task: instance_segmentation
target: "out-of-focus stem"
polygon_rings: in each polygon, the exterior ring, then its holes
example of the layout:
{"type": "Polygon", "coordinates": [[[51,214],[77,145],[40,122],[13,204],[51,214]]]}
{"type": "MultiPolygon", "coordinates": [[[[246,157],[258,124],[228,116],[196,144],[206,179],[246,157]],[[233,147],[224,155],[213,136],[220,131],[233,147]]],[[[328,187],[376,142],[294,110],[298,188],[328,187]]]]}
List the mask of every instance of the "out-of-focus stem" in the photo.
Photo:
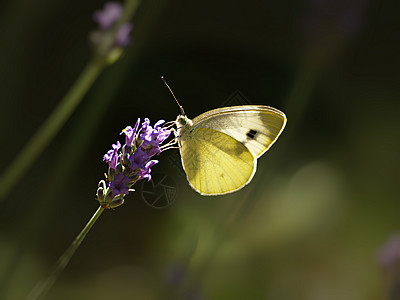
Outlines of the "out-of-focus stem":
{"type": "Polygon", "coordinates": [[[2,174],[0,178],[1,187],[0,190],[0,201],[4,200],[8,194],[34,162],[41,153],[47,146],[65,123],[79,104],[102,70],[105,65],[100,57],[89,62],[68,92],[38,130],[31,138],[22,150],[18,154],[8,167],[2,174]]]}
{"type": "Polygon", "coordinates": [[[68,264],[71,258],[87,234],[98,218],[105,209],[100,206],[87,224],[75,239],[69,247],[61,256],[58,260],[53,270],[47,278],[37,284],[28,296],[27,299],[31,300],[36,299],[40,299],[44,297],[50,289],[60,274],[68,264]]]}

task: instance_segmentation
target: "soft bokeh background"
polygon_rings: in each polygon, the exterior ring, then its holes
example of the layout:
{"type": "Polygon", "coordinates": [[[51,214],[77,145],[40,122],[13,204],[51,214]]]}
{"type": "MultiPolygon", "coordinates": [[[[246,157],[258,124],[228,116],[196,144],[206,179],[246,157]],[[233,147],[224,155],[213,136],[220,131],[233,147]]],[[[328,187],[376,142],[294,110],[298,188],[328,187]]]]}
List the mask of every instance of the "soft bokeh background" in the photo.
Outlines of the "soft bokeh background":
{"type": "MultiPolygon", "coordinates": [[[[399,2],[370,0],[232,1],[148,1],[141,3],[134,17],[133,42],[119,61],[105,70],[60,132],[0,206],[0,299],[22,299],[39,280],[48,274],[59,256],[71,242],[99,206],[94,199],[97,184],[108,168],[101,157],[119,137],[121,129],[141,118],[174,120],[179,110],[159,76],[165,75],[189,117],[224,105],[233,93],[240,91],[250,103],[269,105],[285,111],[288,118],[287,128],[272,149],[259,160],[259,167],[253,182],[235,194],[218,197],[202,197],[192,190],[173,162],[178,150],[163,152],[152,171],[168,175],[176,186],[176,201],[165,209],[153,209],[143,201],[139,184],[121,208],[104,212],[48,295],[51,299],[386,299],[395,284],[377,262],[377,253],[389,236],[400,230],[400,134],[400,87],[399,64],[400,42],[399,2]]],[[[92,55],[87,34],[96,27],[92,20],[93,11],[102,7],[103,1],[17,1],[3,1],[0,20],[1,172],[5,169],[68,90],[92,55]]]]}

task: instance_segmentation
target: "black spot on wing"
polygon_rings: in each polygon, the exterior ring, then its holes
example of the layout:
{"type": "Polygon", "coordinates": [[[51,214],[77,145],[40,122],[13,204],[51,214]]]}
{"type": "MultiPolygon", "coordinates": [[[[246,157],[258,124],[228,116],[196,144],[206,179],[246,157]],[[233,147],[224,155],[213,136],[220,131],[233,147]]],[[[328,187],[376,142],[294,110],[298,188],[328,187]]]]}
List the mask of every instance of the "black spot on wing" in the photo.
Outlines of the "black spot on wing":
{"type": "Polygon", "coordinates": [[[250,129],[247,133],[246,135],[249,140],[252,139],[250,140],[255,140],[258,133],[256,130],[250,129]]]}

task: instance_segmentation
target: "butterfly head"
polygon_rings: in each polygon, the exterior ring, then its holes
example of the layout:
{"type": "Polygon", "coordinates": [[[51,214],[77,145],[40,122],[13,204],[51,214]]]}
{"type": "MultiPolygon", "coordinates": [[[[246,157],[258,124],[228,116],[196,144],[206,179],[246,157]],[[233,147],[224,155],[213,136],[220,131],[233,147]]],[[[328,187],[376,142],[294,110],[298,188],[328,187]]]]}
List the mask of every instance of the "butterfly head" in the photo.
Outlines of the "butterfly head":
{"type": "Polygon", "coordinates": [[[175,122],[178,128],[189,127],[193,125],[192,119],[191,121],[187,116],[183,115],[179,115],[176,120],[175,122]]]}
{"type": "Polygon", "coordinates": [[[193,122],[187,116],[183,115],[179,115],[176,120],[175,123],[177,127],[177,130],[176,135],[179,140],[185,140],[189,134],[193,125],[193,122]]]}

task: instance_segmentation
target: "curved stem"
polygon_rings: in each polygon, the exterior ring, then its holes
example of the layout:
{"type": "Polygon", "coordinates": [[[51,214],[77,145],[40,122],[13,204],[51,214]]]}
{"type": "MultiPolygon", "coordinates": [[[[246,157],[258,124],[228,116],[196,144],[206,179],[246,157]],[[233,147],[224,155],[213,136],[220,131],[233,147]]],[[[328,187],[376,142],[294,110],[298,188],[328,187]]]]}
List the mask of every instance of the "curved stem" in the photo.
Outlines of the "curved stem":
{"type": "Polygon", "coordinates": [[[91,228],[104,210],[105,209],[100,206],[90,220],[65,252],[61,255],[56,264],[53,270],[47,278],[38,283],[30,293],[26,299],[39,299],[45,296],[52,286],[60,274],[68,264],[71,258],[91,228]]]}
{"type": "Polygon", "coordinates": [[[40,154],[46,147],[71,115],[104,67],[103,61],[98,57],[87,64],[87,65],[68,92],[53,111],[11,163],[1,176],[0,179],[2,186],[0,190],[0,201],[5,199],[6,196],[18,182],[40,154]]]}

